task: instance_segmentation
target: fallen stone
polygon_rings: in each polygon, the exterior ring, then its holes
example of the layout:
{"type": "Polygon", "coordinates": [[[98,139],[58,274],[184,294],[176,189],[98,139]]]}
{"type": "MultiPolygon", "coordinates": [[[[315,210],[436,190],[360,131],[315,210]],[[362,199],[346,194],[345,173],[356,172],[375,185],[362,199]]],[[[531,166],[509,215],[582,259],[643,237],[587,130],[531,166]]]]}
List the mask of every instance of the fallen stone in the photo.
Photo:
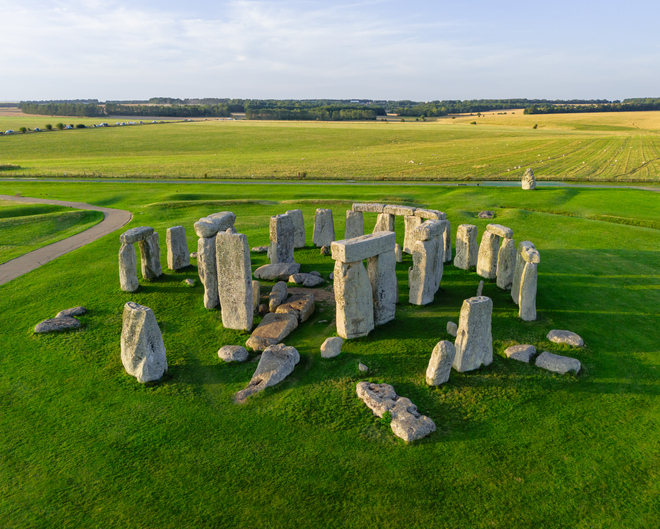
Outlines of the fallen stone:
{"type": "Polygon", "coordinates": [[[534,190],[536,187],[536,183],[535,179],[534,174],[531,168],[527,168],[522,178],[521,185],[523,190],[534,190]]]}
{"type": "Polygon", "coordinates": [[[301,248],[305,246],[305,227],[303,215],[302,211],[298,209],[285,211],[291,218],[293,222],[294,234],[294,248],[301,248]]]}
{"type": "Polygon", "coordinates": [[[362,261],[347,263],[336,261],[334,272],[335,276],[334,289],[336,308],[337,334],[346,339],[350,339],[368,335],[374,328],[373,294],[370,279],[362,261]]]}
{"type": "Polygon", "coordinates": [[[511,289],[512,285],[515,266],[516,254],[515,242],[509,238],[505,238],[502,242],[498,254],[496,276],[497,280],[496,283],[499,288],[506,290],[511,289]]]}
{"type": "Polygon", "coordinates": [[[218,290],[221,309],[222,324],[226,329],[247,330],[252,329],[254,316],[251,265],[248,242],[245,234],[236,233],[230,228],[223,232],[218,233],[216,237],[216,255],[218,282],[218,290]]]}
{"type": "Polygon", "coordinates": [[[267,245],[263,246],[259,246],[251,248],[251,252],[258,253],[267,253],[269,249],[269,246],[267,245]]]}
{"type": "Polygon", "coordinates": [[[347,240],[334,241],[331,246],[332,252],[332,258],[336,261],[347,263],[357,262],[384,253],[394,251],[396,240],[396,235],[392,232],[379,232],[347,240]]]}
{"type": "Polygon", "coordinates": [[[269,256],[271,264],[284,263],[294,263],[294,227],[292,218],[287,214],[282,215],[278,215],[270,217],[270,249],[269,256]]]}
{"type": "Polygon", "coordinates": [[[319,254],[325,256],[330,255],[330,247],[328,246],[322,246],[319,254]]]}
{"type": "Polygon", "coordinates": [[[333,272],[329,275],[329,279],[333,281],[334,279],[334,272],[333,272]]]}
{"type": "Polygon", "coordinates": [[[319,285],[324,283],[326,281],[321,277],[320,277],[310,274],[309,273],[302,284],[302,285],[306,287],[315,287],[319,285]]]}
{"type": "Polygon", "coordinates": [[[487,230],[483,235],[478,254],[477,268],[476,271],[479,276],[489,279],[496,279],[497,261],[500,243],[500,236],[487,230]]]}
{"type": "Polygon", "coordinates": [[[194,287],[195,283],[195,280],[193,279],[188,278],[183,281],[184,284],[190,287],[194,287]]]}
{"type": "Polygon", "coordinates": [[[268,347],[279,343],[298,327],[298,319],[295,314],[287,313],[271,313],[265,315],[260,324],[256,327],[245,345],[255,351],[262,351],[268,347]]]}
{"type": "Polygon", "coordinates": [[[44,320],[35,326],[34,333],[47,333],[79,328],[81,326],[81,322],[73,317],[65,316],[59,316],[55,318],[44,320]]]}
{"type": "Polygon", "coordinates": [[[120,248],[118,257],[119,267],[120,287],[122,291],[129,292],[133,292],[137,290],[139,286],[137,275],[137,258],[135,249],[133,244],[123,243],[120,248]]]}
{"type": "Polygon", "coordinates": [[[285,282],[282,281],[277,283],[273,286],[269,295],[269,308],[270,312],[275,312],[276,310],[287,297],[288,295],[288,290],[287,286],[285,282]]]}
{"type": "Polygon", "coordinates": [[[484,284],[483,280],[481,280],[478,286],[476,296],[478,297],[482,296],[484,284]]]}
{"type": "Polygon", "coordinates": [[[348,210],[346,212],[345,231],[345,235],[344,239],[350,239],[355,237],[364,236],[364,224],[363,213],[360,211],[356,211],[348,210]]]}
{"type": "Polygon", "coordinates": [[[258,279],[266,280],[270,281],[277,280],[287,281],[290,276],[299,272],[300,268],[300,263],[279,263],[277,264],[270,264],[259,267],[254,272],[254,277],[258,279]]]}
{"type": "Polygon", "coordinates": [[[415,214],[416,208],[414,207],[395,205],[385,205],[383,212],[384,213],[392,215],[405,216],[411,216],[415,214]]]}
{"type": "Polygon", "coordinates": [[[150,308],[129,301],[124,306],[121,339],[121,357],[124,368],[128,374],[135,377],[141,383],[159,380],[168,369],[166,353],[162,335],[153,312],[150,308]]]}
{"type": "Polygon", "coordinates": [[[310,275],[316,276],[320,278],[322,277],[321,273],[317,271],[310,271],[309,274],[310,275]]]}
{"type": "Polygon", "coordinates": [[[395,258],[396,262],[402,262],[402,247],[398,244],[399,243],[395,244],[395,258]]]}
{"type": "Polygon", "coordinates": [[[204,288],[204,305],[206,309],[214,309],[220,305],[218,287],[218,280],[216,258],[216,236],[206,238],[198,238],[198,274],[201,282],[204,288]]]}
{"type": "Polygon", "coordinates": [[[352,206],[353,211],[360,212],[365,212],[382,213],[384,209],[385,205],[384,204],[368,203],[354,203],[352,206]]]}
{"type": "Polygon", "coordinates": [[[536,348],[531,345],[515,345],[507,348],[504,352],[507,357],[508,358],[524,362],[529,363],[531,359],[536,353],[536,348]]]}
{"type": "Polygon", "coordinates": [[[456,355],[453,366],[456,371],[463,372],[477,369],[482,365],[490,365],[493,359],[492,352],[492,337],[491,324],[493,303],[490,298],[482,296],[470,298],[464,301],[461,309],[456,341],[456,355]]]}
{"type": "Polygon", "coordinates": [[[244,347],[236,345],[228,345],[224,346],[218,350],[218,357],[226,362],[243,362],[247,360],[249,355],[247,351],[244,347]]]}
{"type": "Polygon", "coordinates": [[[194,252],[190,253],[190,258],[193,259],[197,259],[197,252],[194,252]]]}
{"type": "Polygon", "coordinates": [[[228,229],[233,227],[236,217],[234,213],[230,212],[218,212],[210,215],[206,217],[200,218],[198,222],[194,223],[194,228],[198,237],[203,238],[207,238],[214,237],[217,233],[226,231],[228,229]]]}
{"type": "Polygon", "coordinates": [[[257,367],[248,385],[245,389],[238,392],[235,397],[236,402],[242,402],[250,396],[282,381],[294,370],[295,366],[300,360],[300,356],[297,350],[293,347],[287,346],[283,344],[278,344],[267,347],[263,352],[261,356],[257,367]]]}
{"type": "Polygon", "coordinates": [[[451,321],[447,323],[447,333],[454,337],[458,336],[457,335],[457,330],[458,328],[456,323],[451,321]]]}
{"type": "Polygon", "coordinates": [[[584,343],[583,339],[577,334],[573,332],[565,330],[551,330],[547,336],[548,340],[555,343],[561,344],[565,344],[576,347],[582,347],[584,343]]]}
{"type": "Polygon", "coordinates": [[[316,210],[313,237],[313,244],[317,247],[330,246],[335,239],[335,232],[334,227],[333,214],[331,209],[320,209],[322,208],[316,210]]]}
{"type": "Polygon", "coordinates": [[[477,226],[464,224],[458,227],[456,239],[456,255],[453,262],[455,267],[466,270],[473,266],[476,266],[478,258],[478,252],[477,237],[478,231],[477,226]]]}
{"type": "Polygon", "coordinates": [[[128,230],[120,235],[120,241],[124,244],[133,244],[140,241],[145,239],[150,236],[154,233],[154,229],[150,227],[137,227],[128,230]]]}
{"type": "Polygon", "coordinates": [[[190,255],[187,243],[185,228],[182,226],[177,226],[167,229],[166,234],[167,258],[168,268],[171,270],[176,270],[190,266],[190,255]]]}
{"type": "Polygon", "coordinates": [[[341,349],[343,344],[343,339],[340,337],[331,337],[326,339],[320,348],[321,356],[323,358],[332,358],[337,356],[341,353],[341,349]]]}
{"type": "Polygon", "coordinates": [[[79,307],[70,308],[59,312],[54,318],[68,317],[72,317],[82,315],[86,313],[86,308],[83,306],[77,306],[79,307]]]}
{"type": "Polygon", "coordinates": [[[395,228],[395,216],[391,214],[384,213],[380,213],[377,217],[377,221],[372,233],[387,232],[393,232],[395,228]]]}
{"type": "Polygon", "coordinates": [[[452,366],[456,353],[455,347],[453,343],[449,341],[443,340],[438,343],[434,349],[426,371],[426,383],[432,386],[436,386],[448,382],[452,366]]]}
{"type": "Polygon", "coordinates": [[[370,369],[367,366],[360,362],[359,364],[358,362],[358,370],[361,372],[366,372],[370,369]]]}
{"type": "Polygon", "coordinates": [[[315,301],[313,293],[303,293],[292,295],[284,302],[277,307],[276,313],[286,313],[295,315],[297,318],[299,323],[306,321],[315,309],[315,301]]]}
{"type": "Polygon", "coordinates": [[[414,213],[416,217],[417,216],[425,219],[440,220],[446,220],[446,213],[436,210],[425,209],[421,208],[417,208],[414,213]]]}
{"type": "Polygon", "coordinates": [[[258,309],[258,313],[263,316],[269,313],[269,308],[268,304],[264,304],[266,303],[262,304],[259,304],[258,309]]]}
{"type": "Polygon", "coordinates": [[[575,374],[579,373],[581,366],[580,360],[547,352],[542,352],[536,360],[536,366],[543,369],[560,374],[564,374],[570,371],[574,372],[575,374]]]}
{"type": "Polygon", "coordinates": [[[513,236],[513,230],[507,227],[497,224],[487,224],[487,230],[503,238],[507,238],[511,239],[513,236]]]}
{"type": "Polygon", "coordinates": [[[485,211],[481,211],[478,215],[478,218],[485,219],[490,219],[495,217],[493,216],[495,216],[493,211],[483,210],[485,211]]]}
{"type": "Polygon", "coordinates": [[[141,254],[141,270],[143,278],[149,281],[155,280],[162,275],[162,272],[160,256],[159,235],[156,231],[149,236],[138,242],[141,254]]]}

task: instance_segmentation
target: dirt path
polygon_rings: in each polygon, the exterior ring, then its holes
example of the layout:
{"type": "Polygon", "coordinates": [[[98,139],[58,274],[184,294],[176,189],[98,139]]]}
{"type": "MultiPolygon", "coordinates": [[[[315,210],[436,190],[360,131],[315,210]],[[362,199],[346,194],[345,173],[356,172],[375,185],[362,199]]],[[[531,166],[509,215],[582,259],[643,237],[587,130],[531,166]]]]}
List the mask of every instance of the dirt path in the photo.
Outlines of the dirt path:
{"type": "Polygon", "coordinates": [[[132,214],[128,211],[106,208],[83,203],[4,195],[0,195],[0,200],[8,200],[26,203],[36,203],[65,206],[82,210],[92,210],[102,212],[105,217],[101,222],[82,232],[28,253],[0,265],[0,285],[4,284],[41,266],[61,256],[96,240],[126,225],[132,218],[132,214]]]}

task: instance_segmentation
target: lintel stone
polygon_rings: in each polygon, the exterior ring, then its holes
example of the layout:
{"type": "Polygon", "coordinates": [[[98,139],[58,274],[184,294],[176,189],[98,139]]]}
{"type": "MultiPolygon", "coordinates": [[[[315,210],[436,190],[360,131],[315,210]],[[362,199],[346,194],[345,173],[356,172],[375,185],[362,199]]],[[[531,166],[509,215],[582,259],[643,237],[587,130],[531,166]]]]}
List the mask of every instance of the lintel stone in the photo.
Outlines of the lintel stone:
{"type": "Polygon", "coordinates": [[[513,238],[513,229],[503,226],[499,224],[487,224],[487,230],[503,238],[509,238],[509,239],[513,238]]]}
{"type": "Polygon", "coordinates": [[[393,252],[396,242],[396,236],[394,232],[378,232],[347,240],[333,241],[331,245],[332,254],[332,258],[337,261],[348,263],[359,261],[390,251],[393,252]]]}
{"type": "Polygon", "coordinates": [[[385,205],[383,212],[388,214],[395,215],[404,216],[408,215],[413,216],[415,213],[416,208],[414,207],[395,205],[385,205]]]}
{"type": "Polygon", "coordinates": [[[383,212],[385,206],[384,204],[370,203],[354,203],[352,206],[353,211],[381,213],[383,212]]]}

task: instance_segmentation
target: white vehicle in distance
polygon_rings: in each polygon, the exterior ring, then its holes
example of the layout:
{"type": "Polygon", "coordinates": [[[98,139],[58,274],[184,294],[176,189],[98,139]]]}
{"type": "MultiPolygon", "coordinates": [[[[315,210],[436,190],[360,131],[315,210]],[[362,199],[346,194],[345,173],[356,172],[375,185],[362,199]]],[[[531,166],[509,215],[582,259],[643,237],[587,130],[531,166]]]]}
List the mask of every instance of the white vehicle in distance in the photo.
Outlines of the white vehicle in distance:
{"type": "Polygon", "coordinates": [[[12,129],[5,131],[5,134],[14,134],[14,130],[10,130],[12,129]]]}

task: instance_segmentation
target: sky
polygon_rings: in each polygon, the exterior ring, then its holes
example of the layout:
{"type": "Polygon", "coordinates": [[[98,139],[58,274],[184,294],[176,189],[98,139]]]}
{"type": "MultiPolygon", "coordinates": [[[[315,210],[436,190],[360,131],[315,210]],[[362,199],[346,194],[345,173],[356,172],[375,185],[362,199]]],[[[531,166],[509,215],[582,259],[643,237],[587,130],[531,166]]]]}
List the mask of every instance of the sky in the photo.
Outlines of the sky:
{"type": "Polygon", "coordinates": [[[296,99],[409,99],[419,101],[486,98],[599,99],[617,100],[632,97],[660,97],[660,43],[657,26],[660,15],[660,2],[632,0],[621,2],[581,0],[545,2],[527,1],[347,1],[157,0],[0,0],[0,101],[89,98],[123,100],[156,97],[206,97],[296,99]]]}

